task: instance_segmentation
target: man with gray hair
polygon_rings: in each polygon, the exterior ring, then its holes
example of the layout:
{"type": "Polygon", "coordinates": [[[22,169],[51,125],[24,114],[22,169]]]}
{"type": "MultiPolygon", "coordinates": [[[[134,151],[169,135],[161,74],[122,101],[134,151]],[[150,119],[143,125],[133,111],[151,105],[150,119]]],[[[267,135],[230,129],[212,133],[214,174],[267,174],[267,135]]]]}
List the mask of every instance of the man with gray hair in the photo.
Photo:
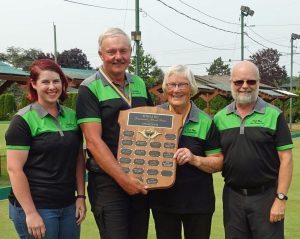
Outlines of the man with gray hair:
{"type": "Polygon", "coordinates": [[[263,101],[258,95],[260,78],[258,68],[250,61],[241,61],[232,68],[230,82],[233,102],[215,115],[214,120],[221,134],[221,144],[224,157],[224,164],[222,173],[225,183],[223,193],[223,203],[225,238],[254,239],[269,238],[275,239],[284,238],[284,223],[287,195],[292,177],[292,151],[293,145],[290,133],[282,112],[274,106],[263,101]]]}
{"type": "Polygon", "coordinates": [[[77,107],[77,115],[78,121],[85,137],[89,158],[87,162],[87,169],[89,170],[88,189],[89,198],[93,214],[99,230],[102,239],[142,239],[147,238],[149,214],[149,209],[146,186],[142,184],[139,180],[124,173],[116,159],[118,148],[119,131],[118,118],[120,110],[124,110],[135,107],[153,105],[143,80],[139,77],[126,72],[128,66],[130,62],[131,52],[131,43],[129,38],[120,28],[109,28],[99,36],[99,50],[98,52],[103,64],[95,74],[83,81],[79,88],[77,107]]]}

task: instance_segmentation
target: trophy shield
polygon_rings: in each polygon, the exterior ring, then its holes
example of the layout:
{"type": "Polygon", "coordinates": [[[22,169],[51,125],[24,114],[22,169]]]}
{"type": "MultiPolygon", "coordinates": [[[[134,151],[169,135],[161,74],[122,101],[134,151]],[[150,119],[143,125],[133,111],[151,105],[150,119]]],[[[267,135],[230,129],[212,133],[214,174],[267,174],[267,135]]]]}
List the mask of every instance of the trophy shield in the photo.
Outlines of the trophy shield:
{"type": "Polygon", "coordinates": [[[117,159],[123,170],[127,174],[132,175],[148,186],[148,189],[158,189],[171,187],[174,184],[176,175],[176,161],[173,157],[177,149],[180,132],[182,125],[182,116],[164,109],[156,107],[139,107],[120,112],[118,122],[120,126],[119,143],[117,159]]]}

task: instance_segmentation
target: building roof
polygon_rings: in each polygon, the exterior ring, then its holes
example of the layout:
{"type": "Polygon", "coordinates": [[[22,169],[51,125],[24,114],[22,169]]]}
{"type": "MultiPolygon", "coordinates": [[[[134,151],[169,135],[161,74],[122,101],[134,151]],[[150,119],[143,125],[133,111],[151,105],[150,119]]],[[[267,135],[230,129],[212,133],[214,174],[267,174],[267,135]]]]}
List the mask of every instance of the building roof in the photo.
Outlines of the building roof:
{"type": "Polygon", "coordinates": [[[17,76],[26,76],[30,75],[26,72],[20,69],[14,68],[16,67],[10,66],[10,65],[0,61],[0,74],[14,75],[17,76]]]}
{"type": "Polygon", "coordinates": [[[290,97],[300,97],[298,95],[288,91],[284,90],[275,89],[277,90],[274,90],[284,95],[286,95],[290,97]]]}
{"type": "MultiPolygon", "coordinates": [[[[226,75],[220,76],[215,75],[217,76],[208,75],[202,76],[195,75],[195,78],[196,82],[202,83],[205,84],[217,84],[215,85],[221,84],[223,84],[219,86],[226,85],[230,86],[230,81],[230,76],[226,75]]],[[[275,87],[261,83],[260,84],[260,88],[269,89],[275,89],[275,87]]],[[[229,91],[230,89],[230,87],[229,86],[229,91]]]]}
{"type": "Polygon", "coordinates": [[[280,97],[284,96],[284,94],[280,94],[280,93],[274,90],[260,89],[259,91],[263,93],[267,94],[274,97],[280,97]]]}
{"type": "MultiPolygon", "coordinates": [[[[213,76],[209,75],[205,76],[201,76],[195,75],[195,79],[198,86],[202,85],[210,87],[229,93],[231,92],[230,81],[230,76],[225,76],[227,75],[221,76],[213,76]]],[[[283,98],[287,96],[290,97],[298,97],[298,95],[292,93],[284,90],[279,90],[272,86],[261,83],[260,82],[259,88],[259,92],[272,97],[279,98],[283,98]]],[[[203,87],[197,87],[200,89],[203,87]]]]}
{"type": "Polygon", "coordinates": [[[97,72],[96,71],[96,70],[79,69],[69,68],[62,68],[63,71],[69,78],[83,80],[87,78],[97,72]]]}

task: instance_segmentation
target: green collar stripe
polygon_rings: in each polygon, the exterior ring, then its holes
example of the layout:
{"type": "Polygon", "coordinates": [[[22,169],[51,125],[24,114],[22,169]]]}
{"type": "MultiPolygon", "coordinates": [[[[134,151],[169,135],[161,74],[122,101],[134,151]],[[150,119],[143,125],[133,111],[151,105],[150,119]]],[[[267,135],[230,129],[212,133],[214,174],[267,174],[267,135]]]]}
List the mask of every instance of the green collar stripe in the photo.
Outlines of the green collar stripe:
{"type": "Polygon", "coordinates": [[[286,149],[291,149],[295,146],[293,144],[289,144],[287,145],[276,147],[277,151],[288,150],[286,149]]]}
{"type": "Polygon", "coordinates": [[[41,134],[50,132],[71,131],[78,131],[78,126],[76,123],[76,116],[74,111],[68,108],[61,105],[58,105],[59,110],[59,114],[57,120],[52,116],[37,102],[36,102],[20,110],[17,114],[21,116],[25,120],[29,127],[31,132],[31,136],[34,137],[41,134]]]}
{"type": "Polygon", "coordinates": [[[70,117],[65,117],[61,115],[58,116],[58,121],[48,114],[42,118],[39,117],[37,112],[35,111],[30,111],[21,117],[25,118],[24,119],[28,124],[30,126],[32,137],[34,137],[43,133],[55,132],[62,131],[74,131],[78,130],[78,125],[76,124],[75,113],[70,114],[70,117]]]}
{"type": "Polygon", "coordinates": [[[29,150],[30,148],[30,146],[18,146],[12,145],[8,145],[7,144],[6,149],[17,150],[29,150]]]}
{"type": "Polygon", "coordinates": [[[221,148],[218,148],[216,149],[205,151],[205,154],[208,155],[212,154],[219,153],[221,152],[221,148]]]}
{"type": "MultiPolygon", "coordinates": [[[[99,100],[100,102],[103,101],[120,98],[120,97],[113,88],[109,85],[105,84],[102,80],[98,79],[94,79],[96,80],[91,81],[87,86],[99,100]]],[[[136,76],[132,76],[130,86],[131,96],[134,97],[140,97],[147,98],[147,92],[146,90],[144,81],[140,78],[136,76]]],[[[125,84],[125,90],[127,90],[128,92],[129,84],[125,84]]]]}
{"type": "Polygon", "coordinates": [[[227,114],[227,110],[225,107],[224,109],[218,112],[214,120],[216,125],[220,131],[227,129],[238,128],[240,127],[240,120],[239,116],[238,116],[234,114],[227,114]],[[224,120],[225,119],[227,120],[224,120]]]}
{"type": "Polygon", "coordinates": [[[89,123],[92,122],[101,123],[101,119],[99,118],[84,118],[79,120],[78,119],[77,124],[85,123],[89,123]]]}
{"type": "Polygon", "coordinates": [[[184,128],[182,135],[186,136],[193,137],[205,140],[207,138],[207,134],[211,126],[212,121],[208,118],[201,118],[200,113],[199,116],[198,114],[200,123],[196,123],[191,121],[190,120],[184,128]]]}
{"type": "MultiPolygon", "coordinates": [[[[245,119],[245,127],[254,127],[267,128],[272,130],[276,130],[276,126],[277,120],[273,119],[277,119],[280,113],[279,111],[272,107],[267,106],[265,109],[265,113],[254,112],[250,115],[248,115],[245,119]]],[[[215,118],[215,122],[217,126],[220,131],[228,129],[239,128],[240,128],[241,124],[241,118],[237,115],[234,113],[227,114],[225,109],[221,111],[221,112],[217,114],[215,118]]]]}

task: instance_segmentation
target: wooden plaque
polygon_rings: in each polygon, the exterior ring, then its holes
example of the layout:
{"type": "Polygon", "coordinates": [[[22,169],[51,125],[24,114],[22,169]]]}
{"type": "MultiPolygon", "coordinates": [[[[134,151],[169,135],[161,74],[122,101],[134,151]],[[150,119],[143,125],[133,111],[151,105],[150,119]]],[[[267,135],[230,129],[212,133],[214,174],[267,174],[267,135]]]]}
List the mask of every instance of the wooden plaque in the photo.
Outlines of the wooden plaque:
{"type": "Polygon", "coordinates": [[[117,159],[125,173],[133,175],[147,185],[149,189],[167,188],[172,186],[174,184],[176,175],[176,162],[173,156],[177,149],[180,130],[182,127],[182,116],[161,108],[155,107],[139,107],[119,112],[120,113],[118,121],[120,126],[120,131],[118,152],[117,159]]]}

